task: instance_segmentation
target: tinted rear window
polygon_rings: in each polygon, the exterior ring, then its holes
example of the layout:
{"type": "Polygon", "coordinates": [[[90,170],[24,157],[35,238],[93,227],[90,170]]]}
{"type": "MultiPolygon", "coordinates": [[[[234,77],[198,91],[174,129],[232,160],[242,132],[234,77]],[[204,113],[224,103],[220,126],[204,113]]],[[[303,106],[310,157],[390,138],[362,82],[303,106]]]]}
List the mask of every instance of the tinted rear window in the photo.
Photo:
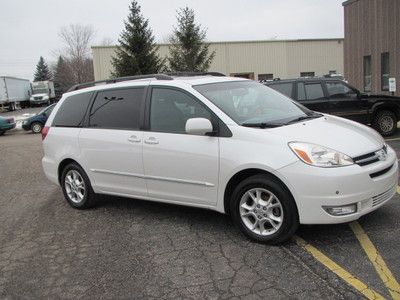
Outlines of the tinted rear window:
{"type": "Polygon", "coordinates": [[[53,122],[52,126],[63,127],[78,127],[82,126],[87,108],[91,98],[92,93],[83,93],[81,94],[73,95],[65,99],[61,106],[58,110],[53,122]]]}
{"type": "Polygon", "coordinates": [[[293,84],[291,83],[281,83],[279,84],[275,84],[269,85],[269,87],[289,97],[292,97],[292,88],[293,84]]]}
{"type": "Polygon", "coordinates": [[[90,127],[114,129],[139,129],[140,114],[143,101],[144,91],[144,87],[139,88],[119,89],[103,91],[98,93],[91,109],[89,120],[90,127]]]}

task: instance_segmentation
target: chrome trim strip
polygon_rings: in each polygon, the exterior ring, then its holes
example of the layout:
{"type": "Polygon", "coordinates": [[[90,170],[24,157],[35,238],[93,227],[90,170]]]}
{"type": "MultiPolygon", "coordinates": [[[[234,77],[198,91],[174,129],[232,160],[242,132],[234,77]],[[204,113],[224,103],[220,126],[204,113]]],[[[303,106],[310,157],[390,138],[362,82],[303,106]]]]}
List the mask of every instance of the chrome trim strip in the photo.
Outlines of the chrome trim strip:
{"type": "Polygon", "coordinates": [[[163,177],[147,175],[138,174],[126,172],[111,171],[102,169],[90,169],[92,172],[99,173],[111,174],[116,175],[133,177],[145,179],[149,179],[165,181],[181,183],[189,184],[200,185],[208,187],[212,187],[215,185],[214,184],[207,182],[196,181],[192,180],[188,180],[172,178],[163,177]]]}
{"type": "Polygon", "coordinates": [[[372,156],[364,159],[358,160],[355,161],[356,164],[368,162],[376,159],[379,159],[379,157],[376,153],[372,156]]]}

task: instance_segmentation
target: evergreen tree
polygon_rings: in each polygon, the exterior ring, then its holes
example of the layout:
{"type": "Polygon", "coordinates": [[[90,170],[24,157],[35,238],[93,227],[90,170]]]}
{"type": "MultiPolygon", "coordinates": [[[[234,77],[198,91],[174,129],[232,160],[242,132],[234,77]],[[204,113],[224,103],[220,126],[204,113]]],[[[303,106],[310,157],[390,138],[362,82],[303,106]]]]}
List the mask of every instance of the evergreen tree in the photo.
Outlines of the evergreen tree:
{"type": "Polygon", "coordinates": [[[141,13],[140,7],[136,0],[133,0],[130,6],[130,12],[127,21],[124,22],[125,27],[120,36],[119,45],[116,51],[116,56],[112,58],[112,62],[114,69],[112,76],[117,77],[145,74],[158,73],[162,67],[163,61],[158,57],[157,52],[158,48],[155,43],[153,34],[151,29],[149,28],[148,19],[145,19],[141,13]]]}
{"type": "Polygon", "coordinates": [[[52,75],[47,64],[42,56],[41,55],[38,63],[36,67],[36,70],[34,74],[34,81],[44,81],[51,80],[52,75]]]}
{"type": "Polygon", "coordinates": [[[75,84],[74,78],[67,60],[61,56],[59,56],[57,63],[54,67],[53,69],[54,79],[53,77],[54,82],[56,97],[56,98],[60,98],[64,92],[66,92],[71,86],[75,84]]]}
{"type": "Polygon", "coordinates": [[[206,37],[206,30],[195,23],[195,11],[186,7],[177,11],[177,18],[178,26],[174,30],[173,35],[170,40],[171,45],[169,48],[170,56],[168,57],[168,61],[171,71],[177,71],[202,72],[207,71],[215,55],[215,51],[209,54],[209,44],[205,43],[206,37]]]}

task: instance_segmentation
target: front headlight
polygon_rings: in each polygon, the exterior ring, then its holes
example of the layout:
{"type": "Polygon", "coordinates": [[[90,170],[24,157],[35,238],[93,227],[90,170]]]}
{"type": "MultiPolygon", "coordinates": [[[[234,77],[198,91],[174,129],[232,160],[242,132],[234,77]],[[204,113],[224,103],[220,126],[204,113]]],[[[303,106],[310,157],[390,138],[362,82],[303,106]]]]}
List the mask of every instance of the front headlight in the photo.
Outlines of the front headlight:
{"type": "Polygon", "coordinates": [[[347,155],[332,149],[318,145],[309,143],[297,142],[290,142],[288,145],[295,154],[305,163],[313,166],[322,167],[337,167],[346,166],[354,164],[353,160],[347,155]]]}
{"type": "Polygon", "coordinates": [[[23,125],[25,125],[29,123],[27,122],[29,121],[25,120],[23,121],[23,125]]]}
{"type": "Polygon", "coordinates": [[[43,100],[48,100],[49,98],[49,96],[43,96],[43,100]]]}

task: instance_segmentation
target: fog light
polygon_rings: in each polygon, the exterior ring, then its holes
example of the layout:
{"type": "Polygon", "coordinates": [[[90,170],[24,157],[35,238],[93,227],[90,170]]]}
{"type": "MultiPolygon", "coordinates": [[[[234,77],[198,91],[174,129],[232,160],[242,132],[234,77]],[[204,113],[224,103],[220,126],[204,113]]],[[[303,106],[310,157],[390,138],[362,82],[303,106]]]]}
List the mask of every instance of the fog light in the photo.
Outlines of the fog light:
{"type": "Polygon", "coordinates": [[[357,212],[357,204],[350,204],[352,205],[340,206],[323,206],[323,209],[329,214],[335,216],[342,216],[352,214],[357,212]]]}

